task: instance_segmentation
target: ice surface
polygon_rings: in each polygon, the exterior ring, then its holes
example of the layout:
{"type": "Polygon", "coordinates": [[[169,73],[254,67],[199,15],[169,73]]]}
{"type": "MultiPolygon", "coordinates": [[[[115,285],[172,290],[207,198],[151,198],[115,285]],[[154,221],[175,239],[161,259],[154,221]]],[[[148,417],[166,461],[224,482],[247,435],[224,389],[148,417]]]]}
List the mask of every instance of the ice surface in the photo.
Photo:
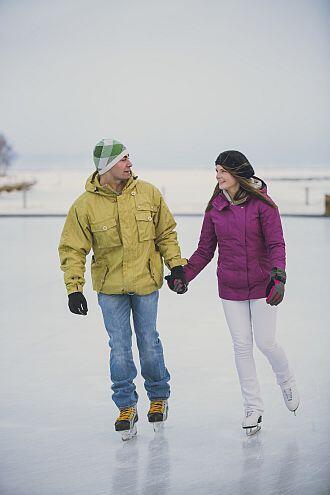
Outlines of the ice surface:
{"type": "MultiPolygon", "coordinates": [[[[236,494],[253,495],[326,495],[330,489],[329,458],[329,352],[330,330],[329,305],[329,270],[330,219],[285,218],[284,223],[288,252],[288,281],[286,298],[280,307],[278,338],[285,349],[296,374],[301,393],[301,405],[297,418],[287,410],[269,365],[259,351],[255,352],[265,406],[262,429],[257,437],[247,439],[241,429],[242,405],[229,336],[217,293],[214,261],[191,285],[187,294],[179,296],[162,288],[159,311],[159,328],[165,351],[166,362],[172,376],[169,418],[163,433],[156,437],[146,418],[148,404],[141,379],[136,382],[140,396],[139,407],[138,437],[125,445],[114,431],[113,424],[117,412],[110,397],[107,340],[97,302],[88,278],[86,292],[90,309],[87,317],[72,315],[68,310],[62,275],[58,268],[57,245],[63,219],[5,219],[0,220],[1,257],[0,262],[1,286],[0,312],[1,440],[1,495],[136,495],[182,495],[236,494]]],[[[197,244],[201,218],[178,218],[178,230],[184,256],[189,257],[197,244]]]]}

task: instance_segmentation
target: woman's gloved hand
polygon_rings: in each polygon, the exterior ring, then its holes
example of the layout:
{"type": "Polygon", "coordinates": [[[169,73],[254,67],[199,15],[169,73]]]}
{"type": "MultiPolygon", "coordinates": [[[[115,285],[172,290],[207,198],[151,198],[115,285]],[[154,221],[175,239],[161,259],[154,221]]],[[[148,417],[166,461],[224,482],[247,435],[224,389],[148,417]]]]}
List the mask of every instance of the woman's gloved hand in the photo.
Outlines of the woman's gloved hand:
{"type": "Polygon", "coordinates": [[[71,312],[75,314],[86,315],[88,311],[87,302],[82,292],[75,292],[68,295],[68,305],[71,312]]]}
{"type": "Polygon", "coordinates": [[[178,294],[182,294],[188,291],[188,284],[185,279],[183,267],[181,266],[176,266],[171,269],[171,274],[164,277],[167,281],[168,286],[170,289],[178,294]]]}
{"type": "Polygon", "coordinates": [[[270,277],[270,281],[266,289],[266,302],[272,306],[276,306],[281,303],[284,297],[286,279],[286,275],[285,271],[279,268],[274,267],[271,271],[270,277]]]}

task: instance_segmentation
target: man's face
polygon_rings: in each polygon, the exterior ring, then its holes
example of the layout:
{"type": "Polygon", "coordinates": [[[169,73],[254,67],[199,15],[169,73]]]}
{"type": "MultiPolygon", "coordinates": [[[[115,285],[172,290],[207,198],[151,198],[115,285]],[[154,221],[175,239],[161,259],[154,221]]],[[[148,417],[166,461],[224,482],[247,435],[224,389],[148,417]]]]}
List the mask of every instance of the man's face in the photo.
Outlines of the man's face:
{"type": "Polygon", "coordinates": [[[132,165],[129,159],[129,155],[126,155],[109,170],[109,174],[113,179],[118,180],[127,180],[131,175],[131,169],[132,165]]]}

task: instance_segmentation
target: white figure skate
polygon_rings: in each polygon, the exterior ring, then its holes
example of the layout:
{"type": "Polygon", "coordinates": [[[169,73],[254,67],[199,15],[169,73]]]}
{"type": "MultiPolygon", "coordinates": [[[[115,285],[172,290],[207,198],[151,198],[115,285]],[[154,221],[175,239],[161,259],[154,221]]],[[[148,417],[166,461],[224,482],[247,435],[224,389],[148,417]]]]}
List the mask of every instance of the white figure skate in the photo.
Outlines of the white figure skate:
{"type": "Polygon", "coordinates": [[[293,381],[286,384],[282,384],[281,387],[282,392],[285,404],[288,409],[296,415],[296,411],[299,406],[300,401],[299,394],[296,384],[294,381],[293,381]]]}
{"type": "Polygon", "coordinates": [[[242,428],[244,429],[247,436],[251,436],[255,434],[261,429],[261,425],[262,417],[260,413],[261,412],[253,411],[246,411],[245,416],[242,423],[242,428]]]}

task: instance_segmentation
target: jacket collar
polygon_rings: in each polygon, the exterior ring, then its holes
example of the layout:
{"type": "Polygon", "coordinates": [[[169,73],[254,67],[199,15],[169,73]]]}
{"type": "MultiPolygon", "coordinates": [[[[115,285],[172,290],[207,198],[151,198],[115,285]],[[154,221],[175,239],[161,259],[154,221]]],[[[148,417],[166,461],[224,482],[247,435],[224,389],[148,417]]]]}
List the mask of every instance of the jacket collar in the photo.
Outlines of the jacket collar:
{"type": "Polygon", "coordinates": [[[231,205],[239,205],[245,203],[248,198],[248,194],[247,196],[246,192],[244,196],[243,194],[241,198],[237,200],[233,200],[230,195],[226,190],[222,190],[223,195],[224,195],[231,205]]]}
{"type": "Polygon", "coordinates": [[[212,206],[216,208],[217,210],[222,211],[222,210],[230,205],[229,201],[226,198],[221,191],[214,199],[212,202],[212,206]]]}
{"type": "MultiPolygon", "coordinates": [[[[97,193],[102,195],[111,196],[117,196],[117,193],[110,188],[105,186],[102,186],[99,181],[99,177],[98,172],[95,172],[87,179],[85,188],[87,192],[97,193]]],[[[130,190],[135,187],[137,181],[137,177],[133,174],[131,178],[129,178],[121,194],[125,194],[130,190]]]]}
{"type": "Polygon", "coordinates": [[[245,197],[243,201],[233,203],[227,199],[223,192],[221,191],[212,202],[212,206],[213,206],[219,211],[221,211],[232,204],[239,204],[244,203],[250,200],[250,196],[245,197]]]}
{"type": "MultiPolygon", "coordinates": [[[[235,202],[231,202],[229,198],[230,198],[230,196],[224,194],[224,191],[220,190],[219,194],[216,196],[212,202],[212,206],[213,206],[218,210],[220,211],[227,207],[231,204],[240,204],[241,202],[245,202],[249,200],[250,196],[248,195],[243,201],[235,202]]],[[[257,189],[266,194],[267,194],[267,186],[265,182],[261,179],[257,178],[259,177],[254,176],[251,180],[253,186],[257,189]]]]}

